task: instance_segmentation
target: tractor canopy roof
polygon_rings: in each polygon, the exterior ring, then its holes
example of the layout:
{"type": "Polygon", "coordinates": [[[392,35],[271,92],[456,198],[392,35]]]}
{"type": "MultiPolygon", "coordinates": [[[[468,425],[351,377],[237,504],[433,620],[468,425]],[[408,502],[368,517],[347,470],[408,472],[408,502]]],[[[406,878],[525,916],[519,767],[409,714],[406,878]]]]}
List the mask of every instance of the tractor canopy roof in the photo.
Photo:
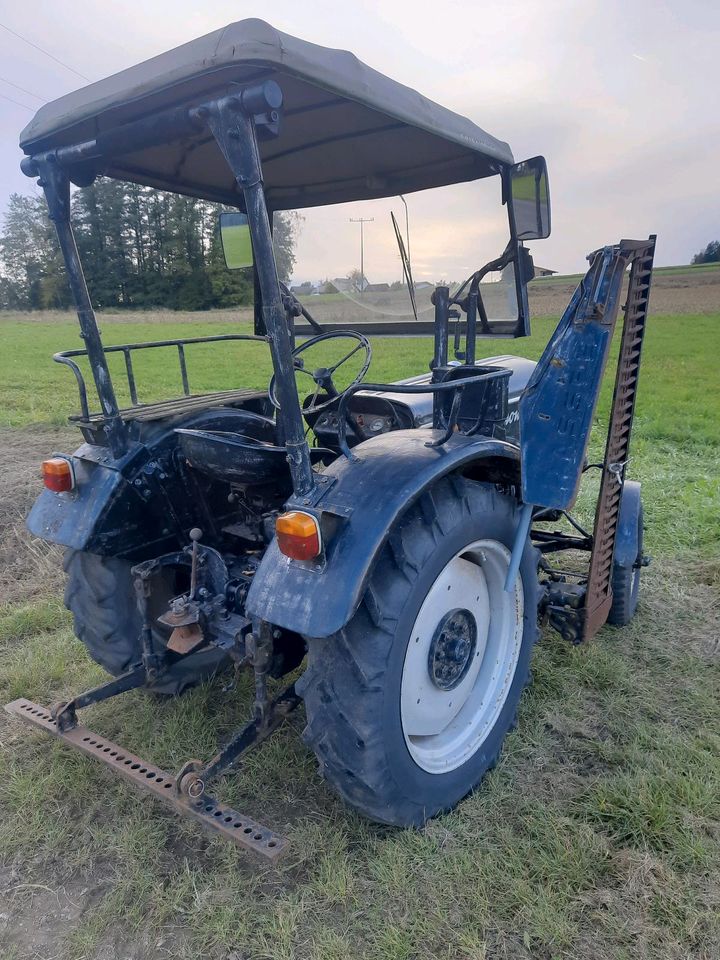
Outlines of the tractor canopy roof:
{"type": "Polygon", "coordinates": [[[241,194],[215,140],[206,129],[168,129],[162,142],[140,147],[122,133],[138,123],[179,108],[189,108],[232,91],[233,85],[277,80],[285,97],[279,136],[260,143],[268,206],[278,210],[389,196],[484,177],[514,162],[510,148],[468,120],[365,65],[349,52],[322,47],[282,33],[260,19],[247,19],[218,30],[72,93],[42,107],[21,134],[20,145],[27,155],[92,141],[107,145],[94,156],[95,173],[211,200],[240,204],[241,194]]]}

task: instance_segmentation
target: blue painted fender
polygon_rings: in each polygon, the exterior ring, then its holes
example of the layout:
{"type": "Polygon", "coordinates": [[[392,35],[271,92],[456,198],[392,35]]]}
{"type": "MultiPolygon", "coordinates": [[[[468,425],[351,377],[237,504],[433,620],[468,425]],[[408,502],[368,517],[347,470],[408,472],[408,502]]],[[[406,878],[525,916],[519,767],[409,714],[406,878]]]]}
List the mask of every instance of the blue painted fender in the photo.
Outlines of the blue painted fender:
{"type": "Polygon", "coordinates": [[[616,536],[614,556],[614,563],[623,568],[632,567],[636,561],[641,547],[639,535],[639,520],[641,509],[641,483],[634,481],[625,481],[623,487],[616,536]]]}
{"type": "Polygon", "coordinates": [[[317,492],[309,498],[291,500],[287,506],[315,514],[322,523],[329,516],[337,526],[321,558],[313,563],[293,561],[281,554],[275,540],[271,543],[255,575],[245,604],[248,615],[310,637],[324,638],[338,631],[349,621],[361,601],[370,570],[396,519],[435,481],[476,461],[512,463],[511,473],[517,476],[518,447],[503,441],[455,434],[443,447],[426,447],[427,441],[438,438],[442,432],[426,429],[397,431],[367,440],[353,449],[356,460],[337,459],[320,475],[317,492]]]}
{"type": "Polygon", "coordinates": [[[71,457],[77,483],[73,492],[59,493],[43,490],[33,505],[27,520],[27,527],[33,535],[49,542],[62,545],[75,550],[85,550],[92,541],[97,530],[103,526],[110,507],[128,487],[121,468],[109,458],[106,451],[85,444],[71,457]],[[100,459],[104,453],[110,463],[103,463],[100,459]]]}
{"type": "MultiPolygon", "coordinates": [[[[132,444],[121,458],[114,459],[108,447],[84,444],[71,456],[77,483],[72,492],[58,493],[43,489],[30,512],[26,525],[34,536],[71,549],[134,560],[143,559],[179,549],[185,532],[197,523],[195,502],[179,471],[173,454],[177,446],[176,426],[226,430],[238,429],[243,423],[243,410],[221,408],[201,411],[190,416],[159,420],[147,426],[147,434],[132,444]]],[[[219,483],[213,493],[205,487],[206,496],[213,497],[208,508],[218,511],[227,510],[227,488],[219,483]]]]}

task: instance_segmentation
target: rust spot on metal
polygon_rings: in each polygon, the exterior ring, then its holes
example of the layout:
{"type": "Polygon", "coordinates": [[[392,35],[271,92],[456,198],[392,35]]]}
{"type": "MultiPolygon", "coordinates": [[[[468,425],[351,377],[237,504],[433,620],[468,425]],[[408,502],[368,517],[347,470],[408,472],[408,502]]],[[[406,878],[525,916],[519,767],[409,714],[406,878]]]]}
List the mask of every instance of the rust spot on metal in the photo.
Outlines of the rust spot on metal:
{"type": "Polygon", "coordinates": [[[198,623],[178,626],[174,629],[167,643],[167,649],[179,654],[186,654],[190,652],[203,642],[203,633],[198,623]]]}

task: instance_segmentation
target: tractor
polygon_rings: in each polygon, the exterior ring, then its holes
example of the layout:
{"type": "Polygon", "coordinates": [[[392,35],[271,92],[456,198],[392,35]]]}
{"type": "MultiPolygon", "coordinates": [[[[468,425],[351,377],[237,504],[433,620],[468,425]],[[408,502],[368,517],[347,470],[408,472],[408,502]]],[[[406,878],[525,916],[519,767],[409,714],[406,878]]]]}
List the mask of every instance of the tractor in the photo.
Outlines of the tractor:
{"type": "Polygon", "coordinates": [[[526,243],[550,235],[547,163],[539,156],[517,163],[508,146],[471,122],[366,66],[350,53],[308,44],[253,18],[234,24],[44,105],[21,134],[22,168],[43,190],[67,270],[84,345],[54,356],[76,377],[80,411],[71,417],[85,441],[72,455],[52,455],[42,466],[44,486],[27,519],[32,535],[65,548],[66,594],[76,634],[111,677],[99,686],[47,707],[19,698],[6,710],[102,762],[144,792],[250,850],[274,859],[287,840],[217,799],[209,788],[304,703],[304,740],[317,757],[320,773],[345,802],[375,822],[413,828],[458,804],[495,764],[513,725],[543,620],[574,644],[586,642],[606,623],[626,625],[636,610],[643,556],[640,485],[625,477],[656,238],[622,241],[598,248],[538,363],[508,355],[478,357],[478,340],[524,337],[530,330],[527,288],[534,265],[526,243]],[[219,203],[224,209],[219,226],[228,265],[252,269],[254,332],[103,346],[70,219],[70,189],[88,187],[99,175],[219,203]],[[272,234],[273,213],[391,197],[491,179],[497,184],[508,241],[460,285],[438,284],[422,317],[417,314],[411,264],[396,223],[397,241],[415,317],[321,323],[278,277],[272,234]],[[81,725],[79,710],[138,687],[174,696],[232,666],[255,677],[252,715],[208,760],[191,760],[171,774],[81,725]],[[237,348],[251,343],[269,351],[274,376],[263,390],[242,386],[243,370],[220,392],[193,392],[186,357],[198,343],[237,348]],[[383,384],[369,378],[375,337],[389,337],[400,354],[406,337],[427,337],[428,365],[408,379],[383,384]],[[141,403],[133,361],[141,351],[176,350],[183,390],[180,397],[141,403]],[[604,456],[588,464],[588,439],[623,296],[619,357],[604,456]],[[583,474],[593,468],[601,474],[594,527],[588,531],[571,513],[583,474]],[[122,407],[109,370],[114,353],[123,359],[131,405],[122,407]],[[504,311],[489,276],[502,277],[504,311]]]}

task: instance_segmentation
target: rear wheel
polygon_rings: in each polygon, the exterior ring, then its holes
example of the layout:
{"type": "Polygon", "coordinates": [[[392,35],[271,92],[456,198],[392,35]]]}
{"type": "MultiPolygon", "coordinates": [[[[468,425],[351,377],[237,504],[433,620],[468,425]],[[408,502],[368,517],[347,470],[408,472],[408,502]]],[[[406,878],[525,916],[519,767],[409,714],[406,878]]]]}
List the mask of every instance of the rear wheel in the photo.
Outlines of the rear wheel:
{"type": "MultiPolygon", "coordinates": [[[[67,550],[64,565],[67,576],[65,604],[73,615],[75,635],[83,642],[92,658],[115,677],[141,661],[142,651],[141,635],[142,619],[137,607],[130,562],[112,557],[105,557],[85,552],[67,550]]],[[[172,653],[169,668],[160,674],[151,689],[155,692],[172,695],[208,677],[225,665],[227,657],[215,647],[181,659],[172,653]]],[[[156,629],[153,635],[157,650],[165,646],[169,636],[156,629]]],[[[167,597],[158,597],[161,603],[179,592],[178,585],[167,582],[167,597]]]]}
{"type": "Polygon", "coordinates": [[[377,562],[359,610],[344,629],[330,638],[309,641],[308,668],[297,686],[306,703],[308,723],[304,736],[317,754],[323,774],[347,802],[374,820],[405,826],[422,824],[427,818],[456,805],[496,763],[505,736],[514,723],[518,701],[528,678],[531,652],[537,636],[537,553],[528,542],[513,592],[505,593],[504,582],[520,511],[515,500],[500,493],[491,485],[454,478],[440,481],[397,522],[377,562]]]}

